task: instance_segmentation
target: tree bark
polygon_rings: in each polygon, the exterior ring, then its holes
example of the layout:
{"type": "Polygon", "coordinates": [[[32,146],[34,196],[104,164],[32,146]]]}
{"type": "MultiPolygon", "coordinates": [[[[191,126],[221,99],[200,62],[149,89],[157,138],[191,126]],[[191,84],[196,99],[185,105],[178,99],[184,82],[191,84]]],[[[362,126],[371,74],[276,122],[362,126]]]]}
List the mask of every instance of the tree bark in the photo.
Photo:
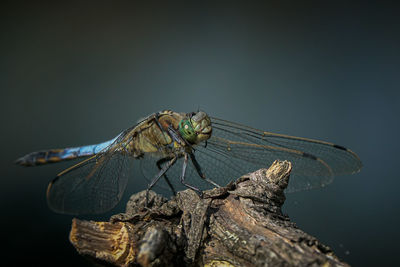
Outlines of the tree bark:
{"type": "Polygon", "coordinates": [[[191,266],[349,266],[337,258],[329,247],[320,243],[317,239],[300,230],[287,216],[282,214],[281,208],[285,200],[284,189],[288,186],[291,163],[286,161],[275,161],[268,170],[264,169],[245,175],[226,187],[205,191],[202,199],[192,190],[181,191],[169,201],[153,192],[149,194],[149,207],[145,208],[145,191],[132,195],[127,205],[126,212],[112,216],[109,222],[84,221],[73,219],[70,240],[79,253],[105,263],[117,266],[180,266],[184,265],[191,266]]]}

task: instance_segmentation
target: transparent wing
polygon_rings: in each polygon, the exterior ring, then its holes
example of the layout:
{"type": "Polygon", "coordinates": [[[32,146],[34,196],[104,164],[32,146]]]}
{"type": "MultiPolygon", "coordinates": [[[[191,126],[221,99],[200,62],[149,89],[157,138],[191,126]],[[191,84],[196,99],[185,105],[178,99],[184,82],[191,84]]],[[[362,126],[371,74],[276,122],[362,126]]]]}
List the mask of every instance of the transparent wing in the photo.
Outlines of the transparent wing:
{"type": "Polygon", "coordinates": [[[235,123],[220,119],[212,118],[213,133],[208,142],[208,146],[202,152],[208,155],[212,150],[214,154],[218,154],[219,162],[228,163],[238,172],[244,173],[256,170],[261,167],[267,167],[276,159],[292,161],[293,166],[290,182],[287,191],[290,192],[324,186],[330,183],[335,175],[351,174],[360,170],[363,165],[357,155],[349,149],[327,142],[266,132],[235,123]]]}
{"type": "Polygon", "coordinates": [[[62,172],[49,184],[47,192],[47,198],[49,206],[57,212],[76,215],[81,214],[91,214],[102,213],[111,209],[119,202],[121,198],[127,183],[128,177],[131,173],[133,164],[132,158],[116,149],[114,149],[104,153],[95,155],[73,166],[62,172]]]}

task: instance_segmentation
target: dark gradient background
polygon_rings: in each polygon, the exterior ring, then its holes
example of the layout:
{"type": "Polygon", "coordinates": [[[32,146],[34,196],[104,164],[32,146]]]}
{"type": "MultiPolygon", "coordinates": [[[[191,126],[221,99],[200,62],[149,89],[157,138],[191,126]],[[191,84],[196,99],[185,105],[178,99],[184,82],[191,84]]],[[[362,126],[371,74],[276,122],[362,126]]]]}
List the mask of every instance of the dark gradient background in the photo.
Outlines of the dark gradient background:
{"type": "MultiPolygon", "coordinates": [[[[20,264],[43,265],[57,261],[57,265],[90,264],[75,252],[68,239],[72,217],[53,213],[47,207],[45,193],[48,182],[69,163],[30,168],[15,166],[12,162],[18,157],[35,150],[95,143],[110,139],[145,115],[167,108],[187,112],[200,108],[212,115],[270,131],[330,141],[348,147],[357,152],[365,165],[357,175],[339,177],[328,187],[288,195],[284,210],[298,226],[332,248],[345,261],[355,266],[393,265],[398,262],[400,213],[399,204],[400,178],[398,172],[399,159],[400,71],[400,37],[399,10],[393,5],[351,4],[347,2],[327,1],[292,4],[286,1],[278,4],[235,4],[231,2],[179,4],[161,4],[152,2],[145,5],[112,1],[99,1],[76,4],[25,3],[15,2],[1,7],[1,44],[0,98],[2,151],[1,156],[1,230],[3,250],[2,255],[20,264]]],[[[146,187],[142,177],[136,174],[130,182],[122,203],[110,213],[85,219],[108,219],[110,214],[122,211],[129,195],[146,187]]]]}

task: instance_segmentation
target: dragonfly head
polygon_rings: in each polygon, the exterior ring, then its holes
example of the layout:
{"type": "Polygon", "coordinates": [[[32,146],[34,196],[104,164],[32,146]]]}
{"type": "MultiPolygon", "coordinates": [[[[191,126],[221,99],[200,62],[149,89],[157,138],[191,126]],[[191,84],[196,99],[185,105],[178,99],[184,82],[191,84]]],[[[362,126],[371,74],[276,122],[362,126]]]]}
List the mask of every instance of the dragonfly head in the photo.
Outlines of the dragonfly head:
{"type": "Polygon", "coordinates": [[[191,144],[197,144],[210,138],[212,132],[211,121],[207,114],[204,112],[200,111],[195,113],[189,113],[188,116],[181,120],[179,124],[179,130],[182,137],[191,144]]]}

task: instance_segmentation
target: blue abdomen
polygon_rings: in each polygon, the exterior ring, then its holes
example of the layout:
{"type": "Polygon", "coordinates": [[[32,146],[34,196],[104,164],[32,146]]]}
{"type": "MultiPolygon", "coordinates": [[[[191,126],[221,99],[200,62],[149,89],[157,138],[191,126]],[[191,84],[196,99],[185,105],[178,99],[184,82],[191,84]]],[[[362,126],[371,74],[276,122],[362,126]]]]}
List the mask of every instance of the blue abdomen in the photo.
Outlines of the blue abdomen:
{"type": "Polygon", "coordinates": [[[67,148],[61,149],[53,149],[42,151],[33,152],[26,155],[16,160],[16,164],[27,166],[32,166],[50,163],[53,163],[61,161],[74,159],[82,157],[86,157],[105,152],[109,146],[113,144],[117,137],[113,139],[99,144],[76,147],[67,148]]]}

